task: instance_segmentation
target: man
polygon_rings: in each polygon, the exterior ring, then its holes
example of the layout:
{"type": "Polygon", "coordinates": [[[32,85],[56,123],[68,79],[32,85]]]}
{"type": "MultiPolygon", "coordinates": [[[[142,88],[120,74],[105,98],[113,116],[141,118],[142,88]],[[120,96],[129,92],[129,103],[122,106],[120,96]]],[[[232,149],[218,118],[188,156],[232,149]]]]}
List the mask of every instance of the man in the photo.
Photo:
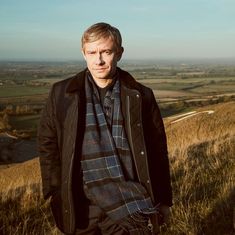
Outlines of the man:
{"type": "Polygon", "coordinates": [[[162,119],[152,91],[135,81],[131,75],[117,67],[117,62],[121,59],[123,51],[121,36],[119,30],[106,23],[97,23],[86,30],[82,37],[82,52],[88,67],[83,71],[72,77],[54,84],[52,88],[40,121],[38,138],[44,198],[51,198],[51,207],[57,225],[64,234],[95,234],[113,235],[130,234],[153,234],[157,233],[155,225],[160,215],[166,223],[169,212],[169,208],[172,204],[172,199],[167,151],[166,138],[162,119]]]}

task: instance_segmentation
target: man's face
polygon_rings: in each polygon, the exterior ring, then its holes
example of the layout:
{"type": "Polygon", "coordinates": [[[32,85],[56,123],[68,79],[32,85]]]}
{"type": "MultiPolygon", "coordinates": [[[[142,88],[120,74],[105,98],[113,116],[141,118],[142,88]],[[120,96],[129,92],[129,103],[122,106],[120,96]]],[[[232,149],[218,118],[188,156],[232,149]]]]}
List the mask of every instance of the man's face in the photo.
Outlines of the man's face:
{"type": "Polygon", "coordinates": [[[112,76],[115,74],[116,70],[117,63],[121,58],[123,52],[123,48],[120,48],[118,51],[113,41],[111,38],[101,38],[98,40],[93,42],[87,43],[85,43],[83,50],[83,55],[87,63],[87,66],[92,75],[94,79],[94,80],[105,79],[112,79],[112,76]]]}

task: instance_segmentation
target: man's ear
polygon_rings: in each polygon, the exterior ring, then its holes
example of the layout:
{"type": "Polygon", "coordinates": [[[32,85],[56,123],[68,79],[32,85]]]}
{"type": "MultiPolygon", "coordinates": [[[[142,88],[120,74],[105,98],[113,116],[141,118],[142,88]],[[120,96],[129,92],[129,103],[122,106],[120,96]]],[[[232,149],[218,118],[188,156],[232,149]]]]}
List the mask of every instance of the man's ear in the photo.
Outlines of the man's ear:
{"type": "Polygon", "coordinates": [[[121,58],[124,51],[124,48],[123,47],[119,48],[119,49],[117,53],[117,60],[118,62],[121,58]]]}
{"type": "Polygon", "coordinates": [[[85,60],[86,60],[86,57],[84,49],[82,47],[81,52],[82,54],[85,60]]]}

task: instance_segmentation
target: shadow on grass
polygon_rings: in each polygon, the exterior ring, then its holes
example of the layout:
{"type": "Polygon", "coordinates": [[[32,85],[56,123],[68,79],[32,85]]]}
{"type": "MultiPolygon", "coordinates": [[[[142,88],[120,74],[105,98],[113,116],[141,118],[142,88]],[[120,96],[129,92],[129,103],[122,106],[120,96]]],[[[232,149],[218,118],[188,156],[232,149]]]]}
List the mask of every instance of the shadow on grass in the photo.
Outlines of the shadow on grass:
{"type": "Polygon", "coordinates": [[[215,204],[211,212],[202,222],[202,230],[204,234],[211,234],[211,228],[213,228],[213,234],[216,235],[234,235],[235,233],[234,223],[234,219],[233,215],[235,207],[235,188],[228,196],[228,197],[221,200],[215,204]]]}
{"type": "Polygon", "coordinates": [[[49,203],[44,201],[42,197],[41,192],[40,185],[31,185],[29,186],[21,187],[10,191],[5,194],[0,194],[0,234],[4,234],[9,235],[13,234],[16,235],[24,235],[28,234],[37,235],[51,234],[54,225],[50,210],[49,203]]]}
{"type": "Polygon", "coordinates": [[[189,146],[184,164],[179,164],[178,168],[174,173],[172,179],[175,201],[173,209],[175,218],[173,218],[171,230],[164,234],[178,234],[209,235],[231,235],[235,234],[233,226],[234,220],[233,215],[235,208],[235,193],[233,177],[234,168],[235,140],[234,136],[228,138],[226,137],[219,140],[220,146],[218,142],[213,140],[189,146]],[[217,152],[213,150],[217,148],[217,152]]]}
{"type": "Polygon", "coordinates": [[[197,222],[200,226],[199,227],[198,235],[206,234],[221,235],[230,235],[234,234],[233,221],[233,212],[235,204],[235,189],[230,187],[230,182],[232,178],[233,166],[233,160],[235,145],[235,137],[227,138],[226,136],[220,140],[219,151],[215,152],[211,151],[216,144],[216,141],[211,141],[205,142],[197,146],[195,150],[189,148],[188,156],[191,157],[191,169],[194,170],[195,184],[195,192],[192,191],[192,198],[194,203],[206,201],[211,212],[204,218],[196,218],[197,222]],[[190,150],[193,154],[190,154],[190,150]]]}

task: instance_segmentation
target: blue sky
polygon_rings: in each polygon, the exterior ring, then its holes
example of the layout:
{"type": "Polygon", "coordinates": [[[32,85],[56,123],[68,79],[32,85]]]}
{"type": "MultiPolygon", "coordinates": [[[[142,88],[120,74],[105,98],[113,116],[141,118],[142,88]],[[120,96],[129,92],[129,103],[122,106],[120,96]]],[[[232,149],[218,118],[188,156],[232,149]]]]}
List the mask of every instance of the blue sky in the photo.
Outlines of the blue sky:
{"type": "Polygon", "coordinates": [[[122,34],[123,40],[123,45],[125,49],[124,58],[128,59],[181,58],[222,58],[235,57],[235,0],[121,0],[117,1],[105,0],[100,1],[94,0],[0,0],[0,60],[8,59],[13,60],[21,59],[46,60],[58,60],[81,59],[80,46],[80,39],[83,31],[93,23],[104,21],[118,27],[122,34]]]}

